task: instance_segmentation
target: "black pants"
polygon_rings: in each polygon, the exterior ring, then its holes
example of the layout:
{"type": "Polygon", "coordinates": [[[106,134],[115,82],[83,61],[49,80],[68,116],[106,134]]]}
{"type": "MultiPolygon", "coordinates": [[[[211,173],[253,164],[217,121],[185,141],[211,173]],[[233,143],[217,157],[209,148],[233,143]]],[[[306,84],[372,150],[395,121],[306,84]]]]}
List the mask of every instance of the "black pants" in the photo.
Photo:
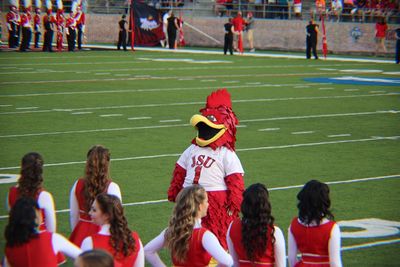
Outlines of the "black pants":
{"type": "Polygon", "coordinates": [[[15,34],[16,36],[16,32],[15,30],[11,30],[10,32],[9,30],[8,44],[9,42],[9,48],[14,48],[16,47],[16,43],[15,41],[16,39],[15,34]]]}
{"type": "Polygon", "coordinates": [[[230,53],[232,56],[233,54],[233,35],[231,34],[225,34],[224,45],[224,53],[226,56],[228,49],[230,53]]]}
{"type": "Polygon", "coordinates": [[[175,49],[176,32],[176,30],[168,30],[168,37],[169,49],[175,49]]]}
{"type": "Polygon", "coordinates": [[[126,30],[122,30],[124,31],[119,31],[119,35],[118,40],[117,48],[119,51],[121,47],[121,45],[126,52],[127,49],[127,44],[126,40],[127,34],[126,30]]]}
{"type": "Polygon", "coordinates": [[[34,42],[34,46],[35,48],[39,48],[39,41],[41,33],[39,32],[35,32],[34,36],[35,36],[34,42]]]}
{"type": "Polygon", "coordinates": [[[315,59],[319,59],[318,58],[316,50],[317,40],[307,39],[306,44],[306,55],[307,59],[310,59],[311,57],[311,49],[313,54],[313,55],[315,59]]]}
{"type": "Polygon", "coordinates": [[[77,31],[77,41],[78,49],[81,50],[82,48],[82,41],[83,35],[82,26],[83,28],[82,24],[78,24],[77,31]]]}
{"type": "Polygon", "coordinates": [[[30,43],[32,35],[32,32],[30,28],[28,27],[22,27],[22,40],[20,46],[20,51],[25,51],[30,48],[30,43]]]}
{"type": "Polygon", "coordinates": [[[74,51],[75,47],[76,34],[76,30],[69,27],[68,29],[69,35],[67,35],[68,49],[68,51],[74,51]]]}
{"type": "Polygon", "coordinates": [[[44,40],[43,51],[53,52],[52,51],[52,43],[54,31],[52,30],[46,30],[44,36],[44,40]]]}
{"type": "Polygon", "coordinates": [[[395,56],[395,60],[396,64],[399,64],[400,62],[400,40],[397,40],[396,43],[395,56]]]}

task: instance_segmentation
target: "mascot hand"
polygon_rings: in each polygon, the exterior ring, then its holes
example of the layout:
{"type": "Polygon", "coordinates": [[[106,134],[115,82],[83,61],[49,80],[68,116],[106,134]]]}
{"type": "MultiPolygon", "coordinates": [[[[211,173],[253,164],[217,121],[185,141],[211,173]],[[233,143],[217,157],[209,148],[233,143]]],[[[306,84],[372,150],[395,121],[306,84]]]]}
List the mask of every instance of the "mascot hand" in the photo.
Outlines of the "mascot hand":
{"type": "Polygon", "coordinates": [[[237,214],[240,210],[241,203],[242,201],[242,195],[244,191],[244,185],[243,178],[242,174],[238,173],[234,173],[225,177],[225,182],[227,186],[228,192],[228,200],[227,204],[228,214],[230,212],[234,214],[237,214]]]}
{"type": "Polygon", "coordinates": [[[172,202],[175,202],[175,199],[176,197],[183,187],[184,180],[186,176],[186,170],[178,164],[175,164],[175,168],[173,173],[173,177],[171,181],[170,186],[168,190],[168,200],[172,202]]]}

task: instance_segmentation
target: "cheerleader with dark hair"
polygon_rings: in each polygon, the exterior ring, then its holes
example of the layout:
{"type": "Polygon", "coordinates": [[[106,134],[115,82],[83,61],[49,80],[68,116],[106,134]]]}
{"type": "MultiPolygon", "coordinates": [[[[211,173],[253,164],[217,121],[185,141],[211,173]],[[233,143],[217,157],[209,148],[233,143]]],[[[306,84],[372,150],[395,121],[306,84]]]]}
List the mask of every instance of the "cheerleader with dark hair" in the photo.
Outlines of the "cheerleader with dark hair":
{"type": "Polygon", "coordinates": [[[243,194],[243,199],[241,207],[242,218],[234,220],[229,227],[227,235],[227,240],[229,251],[234,260],[234,266],[249,266],[253,267],[262,266],[269,266],[282,267],[286,266],[285,243],[283,234],[279,227],[274,225],[274,218],[271,212],[271,204],[269,200],[269,194],[267,188],[260,183],[249,186],[243,194]]]}
{"type": "Polygon", "coordinates": [[[301,191],[297,194],[299,215],[293,219],[288,231],[288,254],[289,266],[302,267],[342,267],[341,256],[341,238],[339,226],[334,220],[333,222],[334,217],[330,210],[331,201],[329,195],[330,191],[328,185],[315,180],[311,180],[305,184],[301,191]],[[301,253],[301,258],[297,260],[297,253],[301,253]]]}

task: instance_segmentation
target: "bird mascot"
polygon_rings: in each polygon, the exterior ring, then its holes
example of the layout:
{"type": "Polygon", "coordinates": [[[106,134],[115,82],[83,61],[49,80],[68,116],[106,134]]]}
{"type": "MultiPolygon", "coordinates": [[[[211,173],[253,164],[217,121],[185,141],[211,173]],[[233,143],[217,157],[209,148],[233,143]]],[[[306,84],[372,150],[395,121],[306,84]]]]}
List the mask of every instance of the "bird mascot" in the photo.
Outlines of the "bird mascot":
{"type": "Polygon", "coordinates": [[[234,218],[238,217],[242,200],[242,194],[244,190],[244,183],[243,178],[244,172],[240,160],[235,152],[236,132],[236,127],[238,120],[232,108],[230,95],[226,89],[220,89],[213,92],[207,97],[206,106],[200,110],[200,114],[194,115],[190,121],[191,125],[196,128],[198,135],[192,140],[192,144],[185,150],[176,163],[169,189],[168,190],[168,200],[174,202],[177,195],[182,188],[189,186],[193,184],[198,184],[205,188],[208,194],[209,207],[207,216],[202,219],[202,226],[212,231],[217,237],[224,248],[227,249],[226,238],[226,233],[230,223],[234,218]]]}

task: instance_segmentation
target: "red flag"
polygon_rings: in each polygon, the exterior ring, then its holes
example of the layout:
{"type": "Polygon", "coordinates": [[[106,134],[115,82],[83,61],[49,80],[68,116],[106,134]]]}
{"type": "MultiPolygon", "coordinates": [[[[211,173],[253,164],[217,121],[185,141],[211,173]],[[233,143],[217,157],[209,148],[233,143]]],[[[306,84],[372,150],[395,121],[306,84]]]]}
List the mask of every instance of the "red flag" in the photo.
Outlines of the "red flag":
{"type": "Polygon", "coordinates": [[[243,54],[243,44],[242,33],[239,33],[238,38],[238,49],[241,54],[243,54]]]}
{"type": "Polygon", "coordinates": [[[326,32],[324,21],[324,18],[321,14],[322,29],[323,33],[322,50],[324,57],[325,58],[327,57],[328,49],[327,45],[326,32]]]}
{"type": "Polygon", "coordinates": [[[134,0],[131,0],[130,11],[130,21],[131,39],[131,49],[132,51],[136,50],[134,48],[135,27],[134,10],[134,0]]]}
{"type": "Polygon", "coordinates": [[[180,13],[179,22],[180,29],[179,30],[179,46],[183,47],[184,46],[185,46],[184,34],[183,30],[183,26],[182,13],[180,13]]]}

